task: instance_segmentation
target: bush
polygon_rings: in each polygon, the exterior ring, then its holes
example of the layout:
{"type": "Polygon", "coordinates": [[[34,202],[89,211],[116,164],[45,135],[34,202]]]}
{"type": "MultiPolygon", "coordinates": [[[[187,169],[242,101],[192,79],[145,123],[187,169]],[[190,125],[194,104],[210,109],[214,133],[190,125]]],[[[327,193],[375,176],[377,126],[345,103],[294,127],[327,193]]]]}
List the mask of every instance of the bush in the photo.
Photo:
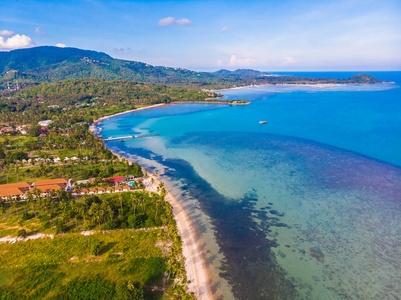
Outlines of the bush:
{"type": "Polygon", "coordinates": [[[67,290],[66,294],[68,299],[86,299],[90,300],[107,299],[112,299],[114,295],[115,291],[113,286],[110,282],[101,280],[98,276],[97,278],[84,281],[80,281],[74,280],[67,284],[67,290]]]}
{"type": "Polygon", "coordinates": [[[95,256],[96,256],[100,253],[101,249],[101,242],[98,240],[94,240],[91,245],[91,254],[95,256]]]}
{"type": "Polygon", "coordinates": [[[141,213],[134,216],[132,215],[128,217],[128,223],[131,228],[140,228],[144,226],[145,222],[148,218],[146,214],[143,214],[141,213]]]}
{"type": "Polygon", "coordinates": [[[64,232],[65,228],[64,223],[61,219],[56,219],[54,223],[56,227],[56,234],[58,234],[64,232]]]}
{"type": "Polygon", "coordinates": [[[151,257],[146,260],[146,264],[145,264],[147,269],[144,276],[145,282],[147,284],[153,284],[164,274],[165,270],[165,263],[163,259],[158,257],[151,257]]]}
{"type": "Polygon", "coordinates": [[[18,237],[24,237],[24,239],[27,235],[27,233],[25,229],[22,229],[18,231],[17,234],[18,237]]]}
{"type": "Polygon", "coordinates": [[[20,160],[20,161],[24,159],[28,160],[28,156],[27,153],[26,153],[22,151],[19,151],[12,153],[12,159],[16,160],[20,160]]]}
{"type": "Polygon", "coordinates": [[[114,298],[114,300],[140,300],[145,299],[144,297],[144,293],[143,288],[139,282],[135,282],[127,281],[129,282],[124,282],[118,286],[116,290],[116,294],[114,298]]]}
{"type": "Polygon", "coordinates": [[[109,220],[108,220],[105,227],[108,230],[113,230],[119,228],[119,222],[117,220],[113,219],[109,220]]]}
{"type": "Polygon", "coordinates": [[[151,227],[154,227],[155,225],[154,221],[152,220],[154,219],[147,219],[144,224],[144,227],[149,227],[147,228],[151,227]]]}

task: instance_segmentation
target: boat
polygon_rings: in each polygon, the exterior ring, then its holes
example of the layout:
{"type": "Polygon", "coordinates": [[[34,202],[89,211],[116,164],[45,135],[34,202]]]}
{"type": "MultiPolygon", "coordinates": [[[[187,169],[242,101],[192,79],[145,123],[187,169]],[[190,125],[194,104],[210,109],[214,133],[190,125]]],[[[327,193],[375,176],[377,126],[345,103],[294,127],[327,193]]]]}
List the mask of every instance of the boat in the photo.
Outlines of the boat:
{"type": "Polygon", "coordinates": [[[120,142],[125,142],[124,138],[123,140],[120,140],[120,142]]]}
{"type": "Polygon", "coordinates": [[[259,124],[266,124],[268,122],[266,121],[260,121],[259,124]]]}

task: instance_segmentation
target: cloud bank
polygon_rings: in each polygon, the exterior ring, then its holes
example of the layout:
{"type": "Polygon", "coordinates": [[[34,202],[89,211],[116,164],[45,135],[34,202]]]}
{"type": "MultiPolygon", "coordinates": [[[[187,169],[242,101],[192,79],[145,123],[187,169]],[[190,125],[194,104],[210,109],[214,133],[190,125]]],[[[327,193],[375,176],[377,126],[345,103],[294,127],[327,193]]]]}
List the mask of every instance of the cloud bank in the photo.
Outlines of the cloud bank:
{"type": "Polygon", "coordinates": [[[27,48],[35,46],[35,44],[29,36],[16,34],[6,39],[0,36],[0,49],[14,49],[27,48]]]}
{"type": "Polygon", "coordinates": [[[13,36],[16,34],[12,31],[6,30],[0,30],[0,36],[13,36]]]}
{"type": "Polygon", "coordinates": [[[158,26],[163,27],[172,25],[187,26],[192,24],[192,22],[188,19],[185,18],[185,19],[176,20],[174,17],[167,17],[158,21],[158,26]]]}
{"type": "Polygon", "coordinates": [[[63,48],[67,47],[67,45],[62,43],[58,43],[54,46],[58,47],[63,48]]]}

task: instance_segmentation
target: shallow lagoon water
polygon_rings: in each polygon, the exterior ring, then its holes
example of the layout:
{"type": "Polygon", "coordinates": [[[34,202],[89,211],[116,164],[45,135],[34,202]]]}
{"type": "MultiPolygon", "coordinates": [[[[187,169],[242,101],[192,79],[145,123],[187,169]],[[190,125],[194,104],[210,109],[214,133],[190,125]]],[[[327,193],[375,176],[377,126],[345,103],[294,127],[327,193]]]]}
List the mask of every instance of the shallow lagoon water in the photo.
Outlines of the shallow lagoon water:
{"type": "Polygon", "coordinates": [[[108,136],[159,133],[157,137],[129,140],[124,143],[111,142],[106,145],[162,173],[162,179],[189,211],[195,221],[199,238],[203,240],[209,269],[213,272],[216,294],[224,298],[253,299],[397,299],[401,293],[401,172],[401,119],[400,88],[395,84],[319,88],[315,87],[262,87],[222,91],[229,98],[250,99],[252,104],[245,106],[194,104],[174,105],[117,116],[103,122],[103,135],[108,136]],[[258,125],[259,120],[269,120],[267,125],[258,125]]]}

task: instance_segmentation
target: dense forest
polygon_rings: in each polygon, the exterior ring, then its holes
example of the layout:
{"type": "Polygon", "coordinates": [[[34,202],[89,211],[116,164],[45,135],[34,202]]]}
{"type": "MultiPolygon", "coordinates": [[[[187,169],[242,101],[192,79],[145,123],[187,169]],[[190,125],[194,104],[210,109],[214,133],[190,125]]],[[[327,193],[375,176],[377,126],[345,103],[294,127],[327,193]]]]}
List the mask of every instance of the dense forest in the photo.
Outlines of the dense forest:
{"type": "Polygon", "coordinates": [[[45,82],[53,82],[62,80],[84,78],[102,78],[108,80],[133,80],[138,82],[162,84],[189,88],[218,89],[239,86],[263,84],[307,84],[330,83],[372,83],[381,81],[369,75],[358,75],[348,79],[314,78],[310,78],[291,76],[272,76],[268,73],[252,70],[238,70],[234,71],[222,70],[213,73],[203,72],[197,72],[185,69],[160,66],[154,66],[141,62],[115,59],[104,53],[73,48],[62,48],[46,46],[15,50],[8,52],[0,52],[0,88],[7,88],[7,84],[11,84],[12,88],[21,87],[30,86],[45,82]]]}
{"type": "Polygon", "coordinates": [[[81,79],[61,81],[48,84],[42,84],[17,91],[0,93],[0,123],[14,125],[29,124],[36,123],[41,120],[51,119],[55,121],[56,125],[71,124],[84,121],[90,123],[98,117],[132,109],[142,105],[149,105],[159,103],[169,103],[173,101],[203,101],[211,97],[217,97],[219,94],[187,89],[176,87],[170,87],[160,84],[146,84],[123,80],[111,80],[95,79],[81,79]]]}

